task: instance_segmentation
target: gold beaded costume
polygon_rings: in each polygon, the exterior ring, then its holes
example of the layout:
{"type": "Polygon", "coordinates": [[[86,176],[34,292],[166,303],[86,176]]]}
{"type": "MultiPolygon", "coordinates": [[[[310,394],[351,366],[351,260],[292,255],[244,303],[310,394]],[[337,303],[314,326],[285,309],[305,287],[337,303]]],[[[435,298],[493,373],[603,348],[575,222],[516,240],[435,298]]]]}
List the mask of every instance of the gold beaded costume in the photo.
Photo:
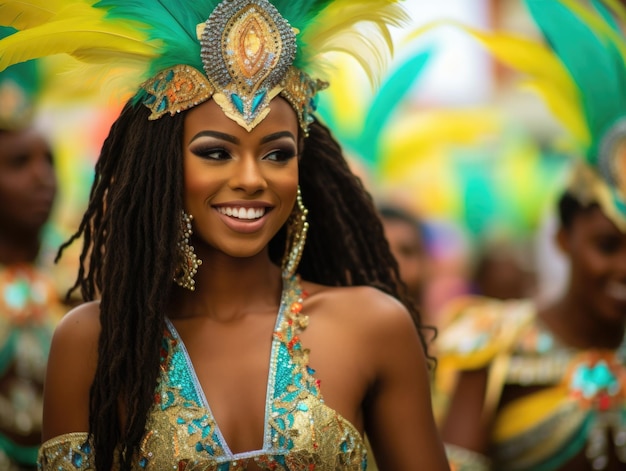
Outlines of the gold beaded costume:
{"type": "MultiPolygon", "coordinates": [[[[602,469],[607,460],[608,447],[614,447],[619,459],[626,464],[626,342],[615,351],[597,350],[577,350],[561,343],[539,319],[533,302],[528,300],[514,301],[501,301],[478,297],[469,297],[454,301],[448,308],[446,326],[438,343],[442,370],[475,370],[489,368],[488,392],[485,401],[486,410],[494,411],[503,388],[507,386],[533,388],[533,392],[506,403],[495,415],[490,439],[492,468],[499,470],[524,470],[533,471],[556,470],[585,448],[592,469],[602,469]],[[612,431],[613,443],[609,442],[608,430],[612,431]]],[[[452,460],[463,452],[457,448],[448,447],[452,460]]]]}
{"type": "MultiPolygon", "coordinates": [[[[169,469],[180,471],[229,471],[244,470],[252,460],[264,470],[366,470],[367,454],[363,439],[354,426],[324,404],[318,383],[308,365],[308,351],[301,345],[298,334],[307,324],[307,317],[301,313],[303,295],[296,277],[286,279],[273,339],[268,382],[263,449],[237,454],[231,452],[214,419],[184,346],[173,325],[169,323],[163,338],[161,357],[161,369],[153,407],[147,421],[146,432],[139,454],[134,461],[134,470],[159,471],[169,469]]],[[[42,447],[40,464],[43,470],[93,470],[93,456],[87,433],[77,433],[58,437],[47,442],[42,447]]]]}

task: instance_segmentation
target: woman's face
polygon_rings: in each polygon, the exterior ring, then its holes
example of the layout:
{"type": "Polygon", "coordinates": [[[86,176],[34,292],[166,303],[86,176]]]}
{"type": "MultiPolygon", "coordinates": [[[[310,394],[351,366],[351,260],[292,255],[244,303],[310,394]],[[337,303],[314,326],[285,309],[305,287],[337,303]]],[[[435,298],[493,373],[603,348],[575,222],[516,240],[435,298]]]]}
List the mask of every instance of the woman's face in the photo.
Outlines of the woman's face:
{"type": "Polygon", "coordinates": [[[587,211],[581,212],[575,217],[569,230],[562,228],[559,237],[560,245],[568,255],[571,265],[571,289],[577,299],[593,312],[598,317],[609,323],[626,321],[626,234],[620,232],[613,222],[604,215],[598,206],[587,211]]]}
{"type": "Polygon", "coordinates": [[[407,286],[415,302],[421,303],[424,286],[426,282],[429,262],[426,249],[421,235],[416,228],[407,221],[396,219],[383,217],[382,220],[385,236],[389,244],[392,253],[398,264],[401,278],[407,286]]]}
{"type": "Polygon", "coordinates": [[[286,221],[293,208],[297,193],[298,179],[298,121],[295,113],[284,99],[278,97],[271,101],[269,115],[251,131],[247,131],[226,116],[213,99],[195,107],[186,114],[184,125],[184,203],[186,211],[194,217],[194,236],[206,241],[210,246],[233,257],[248,257],[261,252],[286,221]]]}
{"type": "Polygon", "coordinates": [[[50,215],[56,194],[57,184],[51,151],[45,139],[34,128],[20,131],[0,131],[0,228],[14,228],[16,232],[37,234],[50,215]]]}

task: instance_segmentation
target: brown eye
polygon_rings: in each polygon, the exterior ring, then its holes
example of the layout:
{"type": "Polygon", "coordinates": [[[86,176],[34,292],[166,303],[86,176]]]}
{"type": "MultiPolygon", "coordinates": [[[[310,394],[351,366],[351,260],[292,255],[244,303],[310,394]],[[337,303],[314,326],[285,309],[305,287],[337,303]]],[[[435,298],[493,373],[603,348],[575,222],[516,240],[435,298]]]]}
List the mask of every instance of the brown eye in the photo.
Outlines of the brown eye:
{"type": "Polygon", "coordinates": [[[199,147],[197,148],[192,148],[191,151],[193,154],[203,159],[210,160],[214,160],[218,161],[230,159],[230,154],[226,150],[222,148],[217,148],[211,147],[209,148],[199,147]]]}
{"type": "Polygon", "coordinates": [[[277,162],[285,162],[296,156],[296,153],[294,149],[278,149],[271,152],[264,157],[264,160],[267,160],[277,162]]]}
{"type": "Polygon", "coordinates": [[[618,252],[621,246],[621,242],[620,238],[616,237],[601,237],[596,240],[595,244],[598,250],[602,253],[608,255],[614,254],[614,253],[618,252]]]}

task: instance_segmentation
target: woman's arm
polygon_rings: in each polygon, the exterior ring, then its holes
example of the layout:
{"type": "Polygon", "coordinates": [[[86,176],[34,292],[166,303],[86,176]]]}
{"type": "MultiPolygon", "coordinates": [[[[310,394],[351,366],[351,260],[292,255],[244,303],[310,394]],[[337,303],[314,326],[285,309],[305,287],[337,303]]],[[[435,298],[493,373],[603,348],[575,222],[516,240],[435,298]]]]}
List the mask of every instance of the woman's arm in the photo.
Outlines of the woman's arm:
{"type": "Polygon", "coordinates": [[[366,411],[366,430],[370,440],[378,467],[381,471],[392,470],[416,470],[443,471],[449,469],[443,445],[434,420],[431,401],[430,382],[426,358],[415,326],[407,310],[393,298],[383,295],[384,299],[367,302],[371,309],[379,309],[379,315],[362,317],[373,320],[370,339],[370,361],[374,362],[377,378],[367,398],[366,411]]]}
{"type": "Polygon", "coordinates": [[[73,432],[89,432],[89,390],[94,377],[97,361],[97,346],[100,329],[99,318],[99,305],[96,301],[78,306],[65,315],[56,328],[52,341],[47,368],[44,389],[43,429],[42,438],[44,442],[57,436],[73,432]]]}

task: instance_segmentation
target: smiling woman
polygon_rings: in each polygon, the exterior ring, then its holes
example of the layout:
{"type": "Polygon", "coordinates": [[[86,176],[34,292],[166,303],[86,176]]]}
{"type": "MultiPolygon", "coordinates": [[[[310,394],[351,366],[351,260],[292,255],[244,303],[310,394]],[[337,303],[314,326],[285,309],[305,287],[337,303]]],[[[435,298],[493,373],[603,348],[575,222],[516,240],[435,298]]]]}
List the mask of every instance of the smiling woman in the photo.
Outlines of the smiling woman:
{"type": "Polygon", "coordinates": [[[144,59],[140,82],[102,147],[89,204],[76,236],[85,240],[76,286],[88,301],[67,315],[56,330],[48,364],[40,467],[44,470],[321,470],[364,470],[373,459],[365,444],[367,434],[380,469],[445,471],[449,467],[435,426],[430,399],[427,348],[418,311],[406,296],[370,195],[350,169],[330,131],[314,118],[315,96],[327,83],[309,75],[322,66],[323,48],[353,51],[363,65],[379,69],[385,64],[389,27],[406,19],[398,2],[386,0],[321,0],[127,1],[102,0],[60,9],[50,16],[23,9],[23,2],[10,2],[19,25],[28,27],[12,41],[0,42],[0,67],[6,58],[37,54],[35,41],[19,42],[59,31],[54,47],[91,61],[135,67],[144,59]],[[354,23],[368,31],[354,42],[354,23]],[[83,44],[85,27],[95,33],[83,44]],[[76,32],[67,31],[67,24],[77,24],[76,32]]]}

